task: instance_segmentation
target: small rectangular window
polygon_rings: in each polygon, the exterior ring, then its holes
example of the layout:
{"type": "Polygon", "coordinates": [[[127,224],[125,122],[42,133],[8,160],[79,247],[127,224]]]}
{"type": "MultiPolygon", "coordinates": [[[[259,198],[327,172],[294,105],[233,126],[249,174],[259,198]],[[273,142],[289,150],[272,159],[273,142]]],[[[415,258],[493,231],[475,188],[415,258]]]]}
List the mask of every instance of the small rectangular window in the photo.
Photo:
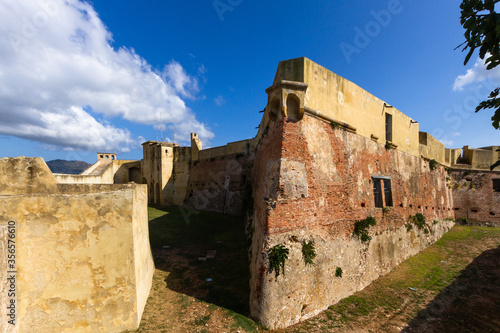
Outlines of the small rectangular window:
{"type": "Polygon", "coordinates": [[[500,179],[492,179],[493,185],[493,191],[496,192],[500,192],[500,179]]]}
{"type": "Polygon", "coordinates": [[[377,178],[373,178],[373,191],[374,195],[375,207],[383,207],[382,189],[381,186],[381,179],[377,178]]]}
{"type": "Polygon", "coordinates": [[[393,206],[392,198],[391,181],[390,179],[385,179],[383,180],[384,186],[385,205],[386,206],[393,206]]]}
{"type": "Polygon", "coordinates": [[[391,115],[387,113],[385,115],[386,137],[386,141],[393,141],[392,132],[392,115],[391,115]]]}
{"type": "Polygon", "coordinates": [[[246,175],[241,175],[241,185],[242,187],[246,185],[246,175]]]}

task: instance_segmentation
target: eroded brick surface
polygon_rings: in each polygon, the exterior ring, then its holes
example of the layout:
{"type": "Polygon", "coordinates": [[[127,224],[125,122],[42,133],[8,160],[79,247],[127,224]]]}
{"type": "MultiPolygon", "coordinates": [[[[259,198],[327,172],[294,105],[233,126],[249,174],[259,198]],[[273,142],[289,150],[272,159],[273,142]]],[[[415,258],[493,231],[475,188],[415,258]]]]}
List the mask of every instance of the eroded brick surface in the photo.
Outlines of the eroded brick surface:
{"type": "Polygon", "coordinates": [[[252,247],[251,310],[253,316],[269,327],[284,327],[313,316],[330,305],[356,292],[410,256],[417,253],[441,237],[452,225],[453,209],[452,193],[447,180],[448,175],[443,166],[431,171],[428,161],[394,149],[388,150],[382,144],[311,117],[305,117],[301,122],[287,120],[271,122],[268,130],[258,147],[255,160],[253,190],[254,205],[253,224],[254,231],[252,247]],[[375,207],[373,191],[373,176],[390,178],[393,204],[385,209],[375,207]],[[285,245],[290,251],[285,267],[286,274],[277,277],[269,270],[268,249],[277,244],[285,245]],[[355,221],[374,215],[378,224],[368,230],[373,240],[364,244],[353,233],[355,221]],[[301,250],[303,241],[314,241],[317,253],[314,266],[305,266],[301,250]],[[409,216],[421,212],[427,219],[427,232],[413,225],[413,231],[406,228],[409,216]],[[335,277],[336,267],[343,268],[344,278],[335,277]]]}
{"type": "Polygon", "coordinates": [[[500,171],[483,171],[469,170],[457,171],[452,173],[452,183],[449,185],[453,188],[454,208],[455,218],[462,218],[466,219],[473,224],[487,225],[500,227],[500,192],[494,191],[493,180],[500,181],[500,171]]]}

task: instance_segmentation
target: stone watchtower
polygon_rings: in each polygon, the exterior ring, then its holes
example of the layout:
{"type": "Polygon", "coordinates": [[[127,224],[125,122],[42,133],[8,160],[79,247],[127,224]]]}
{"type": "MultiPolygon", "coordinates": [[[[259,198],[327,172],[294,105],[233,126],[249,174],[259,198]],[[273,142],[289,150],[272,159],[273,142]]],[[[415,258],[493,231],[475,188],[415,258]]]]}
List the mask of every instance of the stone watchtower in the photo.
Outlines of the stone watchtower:
{"type": "Polygon", "coordinates": [[[141,162],[141,173],[142,183],[148,185],[148,203],[159,205],[163,205],[167,204],[167,192],[166,194],[167,185],[172,175],[173,169],[174,149],[180,145],[175,143],[152,141],[148,141],[142,144],[143,148],[143,158],[141,162]]]}

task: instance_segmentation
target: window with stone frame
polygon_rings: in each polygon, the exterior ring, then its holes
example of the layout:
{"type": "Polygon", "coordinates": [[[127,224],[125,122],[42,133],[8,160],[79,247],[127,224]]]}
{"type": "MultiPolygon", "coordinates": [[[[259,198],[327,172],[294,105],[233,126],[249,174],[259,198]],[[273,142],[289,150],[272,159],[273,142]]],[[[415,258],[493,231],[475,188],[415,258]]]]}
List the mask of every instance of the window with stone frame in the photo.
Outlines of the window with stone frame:
{"type": "Polygon", "coordinates": [[[375,207],[380,208],[387,206],[392,207],[393,205],[392,195],[391,180],[389,177],[372,177],[373,189],[375,207]],[[385,205],[383,204],[385,200],[385,205]]]}

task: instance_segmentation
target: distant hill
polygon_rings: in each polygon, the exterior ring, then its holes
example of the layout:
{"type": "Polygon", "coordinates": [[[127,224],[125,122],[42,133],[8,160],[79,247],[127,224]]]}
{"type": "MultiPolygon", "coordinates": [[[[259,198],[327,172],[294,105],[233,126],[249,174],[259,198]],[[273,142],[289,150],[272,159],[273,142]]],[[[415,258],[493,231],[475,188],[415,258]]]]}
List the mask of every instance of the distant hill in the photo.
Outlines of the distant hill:
{"type": "Polygon", "coordinates": [[[57,159],[57,160],[48,161],[46,163],[52,172],[53,173],[74,174],[78,174],[88,168],[92,164],[82,161],[69,161],[57,159]]]}

